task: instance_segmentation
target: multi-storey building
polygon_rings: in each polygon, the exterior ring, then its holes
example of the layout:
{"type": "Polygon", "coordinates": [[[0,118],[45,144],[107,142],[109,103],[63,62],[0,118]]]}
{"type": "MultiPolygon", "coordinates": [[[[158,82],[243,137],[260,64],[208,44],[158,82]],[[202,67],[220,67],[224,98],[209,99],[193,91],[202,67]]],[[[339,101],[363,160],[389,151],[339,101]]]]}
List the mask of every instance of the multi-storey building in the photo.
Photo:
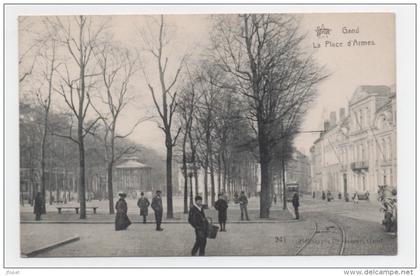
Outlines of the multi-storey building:
{"type": "Polygon", "coordinates": [[[386,86],[360,86],[355,92],[348,106],[348,115],[344,108],[340,108],[340,116],[337,121],[335,112],[331,112],[329,120],[324,122],[324,131],[311,148],[311,159],[312,191],[326,191],[346,193],[362,192],[377,193],[377,185],[387,185],[396,186],[396,103],[395,88],[386,86]]]}

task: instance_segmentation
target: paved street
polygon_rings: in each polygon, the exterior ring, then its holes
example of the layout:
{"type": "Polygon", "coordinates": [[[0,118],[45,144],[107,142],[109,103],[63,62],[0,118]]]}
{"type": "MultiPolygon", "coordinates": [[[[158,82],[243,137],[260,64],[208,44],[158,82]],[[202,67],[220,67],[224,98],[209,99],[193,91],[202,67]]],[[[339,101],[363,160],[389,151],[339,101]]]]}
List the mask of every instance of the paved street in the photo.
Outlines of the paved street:
{"type": "MultiPolygon", "coordinates": [[[[362,254],[379,255],[392,255],[397,253],[397,237],[386,233],[380,224],[381,216],[377,204],[369,202],[360,202],[356,204],[341,201],[329,202],[309,199],[303,199],[301,209],[302,219],[298,221],[293,220],[289,212],[281,210],[281,203],[274,206],[272,212],[276,218],[268,220],[257,220],[258,212],[256,208],[257,200],[250,205],[251,223],[239,222],[239,212],[238,207],[234,205],[230,207],[228,216],[229,220],[227,227],[228,232],[219,232],[217,238],[213,240],[208,240],[206,255],[214,256],[219,255],[229,256],[238,255],[295,255],[299,250],[299,255],[339,255],[341,250],[344,255],[362,254]],[[341,240],[345,232],[345,241],[341,240]]],[[[21,224],[22,244],[22,252],[27,252],[46,245],[78,235],[81,240],[41,253],[39,257],[58,256],[188,256],[194,241],[194,232],[183,214],[177,212],[178,218],[170,221],[164,220],[164,232],[155,232],[153,223],[144,225],[137,223],[130,226],[127,231],[114,231],[113,216],[103,214],[92,215],[81,224],[71,223],[80,221],[75,214],[63,214],[59,215],[54,212],[45,217],[50,223],[33,223],[28,221],[21,224]],[[59,224],[54,222],[60,218],[66,222],[59,224]]],[[[216,222],[216,212],[208,210],[207,214],[216,222]]],[[[22,218],[30,218],[31,214],[22,212],[22,218]]],[[[134,212],[129,216],[138,217],[134,212]]]]}

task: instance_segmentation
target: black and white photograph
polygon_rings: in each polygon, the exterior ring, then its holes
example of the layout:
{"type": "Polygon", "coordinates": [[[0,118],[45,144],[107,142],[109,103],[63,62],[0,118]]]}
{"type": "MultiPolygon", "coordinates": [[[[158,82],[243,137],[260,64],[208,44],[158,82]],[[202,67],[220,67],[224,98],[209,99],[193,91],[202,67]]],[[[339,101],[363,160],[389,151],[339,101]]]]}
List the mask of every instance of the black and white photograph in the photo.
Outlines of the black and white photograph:
{"type": "Polygon", "coordinates": [[[398,116],[406,116],[398,103],[405,95],[414,93],[400,87],[401,75],[397,75],[397,14],[393,12],[298,12],[294,11],[214,12],[210,8],[206,13],[134,12],[128,14],[91,12],[69,13],[20,14],[16,17],[18,116],[14,121],[18,130],[16,159],[19,173],[15,178],[19,197],[7,199],[15,202],[19,257],[24,261],[111,258],[116,260],[130,258],[148,259],[184,257],[190,263],[208,258],[255,257],[291,257],[308,261],[311,257],[397,258],[406,245],[401,239],[407,228],[398,218],[407,219],[407,203],[415,205],[410,197],[402,198],[399,192],[407,193],[407,186],[414,190],[415,182],[400,181],[401,142],[405,140],[399,131],[407,129],[398,116]]]}

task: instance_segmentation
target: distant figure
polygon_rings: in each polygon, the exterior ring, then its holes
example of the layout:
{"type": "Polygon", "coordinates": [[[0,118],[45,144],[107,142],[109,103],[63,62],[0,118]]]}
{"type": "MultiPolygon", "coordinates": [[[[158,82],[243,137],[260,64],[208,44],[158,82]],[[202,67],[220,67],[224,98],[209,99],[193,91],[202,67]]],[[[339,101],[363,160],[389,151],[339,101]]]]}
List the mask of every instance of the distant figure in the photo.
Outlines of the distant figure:
{"type": "Polygon", "coordinates": [[[356,204],[358,204],[358,200],[359,201],[357,190],[354,194],[353,198],[353,202],[356,204]]]}
{"type": "Polygon", "coordinates": [[[292,199],[292,203],[294,208],[295,213],[295,217],[298,221],[299,217],[299,213],[298,209],[299,205],[299,196],[297,192],[295,192],[292,199]]]}
{"type": "Polygon", "coordinates": [[[141,192],[141,195],[139,199],[138,200],[137,205],[140,209],[140,216],[143,216],[143,223],[146,224],[146,218],[148,215],[148,208],[150,204],[149,200],[144,196],[144,192],[141,192]]]}
{"type": "Polygon", "coordinates": [[[366,191],[365,193],[367,201],[368,200],[369,200],[370,193],[368,192],[370,191],[366,191]]]}
{"type": "Polygon", "coordinates": [[[323,190],[322,192],[322,200],[325,200],[326,198],[325,192],[323,190]]]}
{"type": "Polygon", "coordinates": [[[127,215],[127,204],[125,200],[126,194],[123,192],[119,192],[120,197],[116,204],[115,208],[117,212],[115,220],[115,230],[117,231],[122,230],[126,230],[131,223],[127,215]]]}
{"type": "Polygon", "coordinates": [[[329,202],[333,199],[332,195],[330,191],[327,191],[327,201],[329,202]]]}
{"type": "Polygon", "coordinates": [[[157,194],[153,197],[151,206],[154,211],[155,215],[156,223],[156,231],[163,231],[163,229],[161,227],[162,218],[163,214],[163,208],[161,195],[161,191],[157,189],[156,193],[157,194]]]}
{"type": "Polygon", "coordinates": [[[274,198],[273,199],[275,205],[277,202],[277,196],[278,195],[274,194],[274,198]]]}
{"type": "Polygon", "coordinates": [[[215,208],[218,212],[218,218],[220,226],[220,231],[226,231],[225,224],[226,226],[227,214],[228,204],[226,200],[223,198],[223,194],[220,193],[218,196],[218,200],[215,203],[215,208]]]}
{"type": "Polygon", "coordinates": [[[188,222],[192,225],[195,230],[196,240],[192,249],[191,253],[192,257],[196,255],[197,251],[199,251],[199,256],[204,256],[208,233],[208,227],[209,227],[207,219],[206,219],[204,211],[202,207],[202,196],[196,196],[195,201],[191,207],[189,213],[188,222]]]}
{"type": "Polygon", "coordinates": [[[42,194],[41,192],[37,192],[35,199],[34,206],[34,214],[37,216],[35,217],[36,221],[37,221],[41,220],[41,216],[43,208],[43,199],[42,194]]]}
{"type": "Polygon", "coordinates": [[[312,196],[313,200],[314,199],[316,198],[316,194],[315,191],[313,191],[312,196]]]}
{"type": "Polygon", "coordinates": [[[235,192],[234,195],[234,202],[235,204],[239,203],[239,196],[237,192],[235,192]]]}
{"type": "Polygon", "coordinates": [[[247,210],[248,200],[246,196],[244,191],[242,191],[240,197],[239,196],[239,201],[241,213],[241,220],[244,220],[244,214],[246,218],[246,220],[250,221],[249,220],[248,214],[247,210]]]}
{"type": "Polygon", "coordinates": [[[342,195],[340,191],[338,194],[338,199],[342,200],[340,199],[342,199],[342,195]]]}

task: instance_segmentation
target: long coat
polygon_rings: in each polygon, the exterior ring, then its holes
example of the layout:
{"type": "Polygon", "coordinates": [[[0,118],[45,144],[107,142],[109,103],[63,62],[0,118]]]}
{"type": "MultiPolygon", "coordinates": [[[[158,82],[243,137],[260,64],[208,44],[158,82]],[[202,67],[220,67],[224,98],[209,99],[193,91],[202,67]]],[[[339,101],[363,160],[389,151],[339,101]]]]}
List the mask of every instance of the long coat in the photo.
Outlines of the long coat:
{"type": "Polygon", "coordinates": [[[138,199],[137,205],[140,209],[140,216],[147,216],[148,214],[148,208],[150,204],[149,200],[145,197],[143,197],[138,199]]]}
{"type": "Polygon", "coordinates": [[[292,205],[293,203],[294,208],[298,208],[299,206],[299,197],[297,193],[296,192],[293,196],[292,201],[292,205]]]}
{"type": "Polygon", "coordinates": [[[163,212],[162,198],[158,196],[154,196],[156,197],[153,197],[151,206],[155,213],[159,213],[159,214],[163,212]]]}
{"type": "Polygon", "coordinates": [[[192,225],[196,232],[196,234],[202,238],[207,238],[208,234],[208,222],[205,216],[203,209],[199,209],[195,206],[191,206],[189,213],[188,222],[192,225]]]}
{"type": "Polygon", "coordinates": [[[218,212],[218,216],[219,222],[226,222],[227,217],[227,213],[228,205],[226,200],[222,199],[218,199],[215,203],[215,208],[218,212]]]}
{"type": "Polygon", "coordinates": [[[131,225],[131,221],[129,219],[127,215],[127,204],[125,200],[121,198],[117,201],[115,208],[117,212],[115,220],[115,230],[123,230],[127,229],[128,226],[131,225]]]}

